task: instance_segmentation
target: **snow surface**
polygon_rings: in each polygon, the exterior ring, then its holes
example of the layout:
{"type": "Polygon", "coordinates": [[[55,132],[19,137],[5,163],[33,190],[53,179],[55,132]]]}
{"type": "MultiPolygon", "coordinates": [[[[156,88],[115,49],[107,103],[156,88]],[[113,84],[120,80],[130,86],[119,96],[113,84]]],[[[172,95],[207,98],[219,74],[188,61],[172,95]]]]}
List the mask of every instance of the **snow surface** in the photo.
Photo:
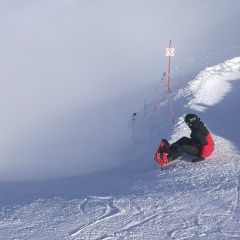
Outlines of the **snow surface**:
{"type": "Polygon", "coordinates": [[[1,21],[0,68],[1,79],[0,84],[1,137],[0,166],[0,240],[42,240],[145,239],[211,239],[240,239],[239,174],[239,97],[240,83],[239,33],[238,29],[240,0],[184,0],[179,7],[179,0],[123,0],[119,1],[79,0],[8,0],[0,2],[1,21]],[[183,136],[188,136],[190,132],[182,118],[189,112],[198,114],[211,132],[216,144],[216,151],[204,162],[193,164],[190,156],[185,155],[161,170],[152,158],[162,138],[169,139],[171,143],[183,136]],[[171,38],[176,51],[172,61],[171,96],[174,113],[173,125],[165,84],[160,84],[159,98],[156,105],[156,86],[167,67],[165,50],[171,38]],[[141,111],[146,95],[148,105],[141,111]],[[134,122],[131,114],[138,110],[134,122]]]}
{"type": "Polygon", "coordinates": [[[31,182],[0,182],[1,195],[0,202],[0,227],[1,239],[132,239],[240,239],[240,213],[239,198],[240,184],[239,173],[240,169],[239,160],[239,107],[236,103],[239,98],[240,84],[240,58],[238,57],[208,68],[198,74],[198,76],[184,87],[172,93],[176,125],[172,124],[168,101],[164,101],[165,96],[162,97],[157,108],[154,100],[144,111],[138,113],[134,122],[134,129],[129,150],[122,154],[127,158],[122,165],[105,171],[58,180],[31,182]],[[186,155],[161,170],[158,165],[154,162],[153,157],[161,137],[169,138],[172,142],[184,135],[188,136],[190,131],[183,121],[184,115],[191,112],[198,114],[205,123],[213,135],[216,145],[216,149],[212,156],[203,162],[193,164],[190,157],[186,155]]]}

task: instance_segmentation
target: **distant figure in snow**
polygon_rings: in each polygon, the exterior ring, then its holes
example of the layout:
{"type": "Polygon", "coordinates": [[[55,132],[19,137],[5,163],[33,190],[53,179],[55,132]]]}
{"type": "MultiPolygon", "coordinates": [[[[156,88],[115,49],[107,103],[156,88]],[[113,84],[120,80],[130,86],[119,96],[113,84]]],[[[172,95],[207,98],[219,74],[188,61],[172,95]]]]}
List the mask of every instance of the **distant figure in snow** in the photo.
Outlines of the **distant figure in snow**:
{"type": "Polygon", "coordinates": [[[210,133],[198,116],[194,114],[187,114],[184,119],[186,124],[188,125],[191,130],[190,138],[186,137],[181,138],[170,146],[169,151],[168,158],[168,162],[169,162],[180,157],[183,153],[189,154],[195,156],[195,158],[191,160],[193,161],[191,162],[197,162],[202,161],[207,157],[211,155],[214,150],[214,142],[210,133]]]}
{"type": "Polygon", "coordinates": [[[133,131],[134,129],[134,125],[135,117],[136,117],[138,113],[133,113],[133,131]]]}
{"type": "Polygon", "coordinates": [[[187,114],[184,119],[186,124],[188,125],[191,130],[190,138],[186,137],[181,138],[170,146],[166,139],[162,139],[158,150],[154,158],[158,164],[163,165],[168,163],[178,158],[184,154],[182,153],[190,154],[196,157],[191,162],[196,162],[203,161],[207,157],[211,155],[214,150],[214,142],[211,135],[208,130],[204,125],[204,124],[197,115],[193,114],[187,114]]]}
{"type": "Polygon", "coordinates": [[[136,118],[137,113],[133,113],[133,121],[135,121],[135,116],[136,118]]]}

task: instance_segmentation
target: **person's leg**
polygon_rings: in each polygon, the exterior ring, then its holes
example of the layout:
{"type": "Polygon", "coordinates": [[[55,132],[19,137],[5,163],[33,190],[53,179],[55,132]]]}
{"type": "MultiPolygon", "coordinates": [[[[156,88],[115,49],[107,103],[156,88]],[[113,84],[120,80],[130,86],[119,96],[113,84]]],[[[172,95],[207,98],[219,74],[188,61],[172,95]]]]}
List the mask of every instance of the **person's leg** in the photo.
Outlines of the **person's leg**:
{"type": "Polygon", "coordinates": [[[185,153],[196,156],[199,154],[199,149],[196,147],[192,145],[192,143],[191,139],[186,137],[182,137],[182,138],[178,140],[178,141],[171,145],[170,149],[169,158],[176,159],[183,155],[183,153],[185,153]]]}
{"type": "Polygon", "coordinates": [[[196,147],[192,145],[182,145],[184,146],[180,146],[177,150],[180,155],[180,156],[184,153],[195,156],[199,156],[198,155],[200,152],[200,150],[196,147]]]}
{"type": "Polygon", "coordinates": [[[171,145],[171,148],[177,148],[184,145],[192,145],[192,142],[190,138],[186,137],[183,137],[181,138],[177,141],[171,145]]]}

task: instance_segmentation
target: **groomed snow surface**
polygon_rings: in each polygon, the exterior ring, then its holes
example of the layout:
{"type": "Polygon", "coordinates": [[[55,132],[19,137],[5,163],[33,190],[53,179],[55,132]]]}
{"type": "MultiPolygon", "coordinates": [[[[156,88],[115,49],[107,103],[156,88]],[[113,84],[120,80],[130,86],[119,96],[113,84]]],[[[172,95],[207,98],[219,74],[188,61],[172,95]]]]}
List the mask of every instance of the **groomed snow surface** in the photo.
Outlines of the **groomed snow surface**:
{"type": "Polygon", "coordinates": [[[0,238],[10,240],[33,239],[64,239],[68,240],[77,239],[173,239],[240,239],[239,172],[240,168],[239,155],[239,123],[240,58],[234,58],[218,65],[210,67],[199,73],[196,78],[181,88],[176,89],[171,92],[174,113],[175,123],[172,122],[167,95],[161,96],[157,107],[155,100],[141,112],[137,114],[135,121],[129,123],[134,129],[128,150],[121,151],[122,157],[125,161],[120,166],[104,171],[76,177],[48,181],[30,182],[0,182],[0,238]],[[173,142],[182,136],[189,136],[190,131],[184,123],[183,119],[186,113],[196,113],[210,130],[214,138],[216,145],[215,153],[205,161],[193,164],[190,156],[184,155],[163,170],[152,160],[161,138],[166,138],[173,142]]]}

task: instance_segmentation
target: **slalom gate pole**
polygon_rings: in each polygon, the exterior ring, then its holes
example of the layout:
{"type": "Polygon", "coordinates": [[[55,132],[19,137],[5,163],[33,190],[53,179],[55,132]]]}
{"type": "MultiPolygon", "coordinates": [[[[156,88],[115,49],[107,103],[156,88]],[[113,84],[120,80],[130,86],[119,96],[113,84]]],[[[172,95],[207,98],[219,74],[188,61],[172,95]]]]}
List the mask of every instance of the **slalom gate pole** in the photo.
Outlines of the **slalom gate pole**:
{"type": "Polygon", "coordinates": [[[159,93],[160,91],[160,82],[157,89],[156,105],[156,110],[158,106],[159,93]]]}
{"type": "MultiPolygon", "coordinates": [[[[167,83],[167,88],[168,98],[170,106],[170,108],[172,116],[173,124],[174,122],[174,115],[173,110],[172,103],[170,95],[170,80],[171,64],[171,56],[174,56],[175,49],[173,48],[172,47],[172,42],[170,39],[169,48],[166,49],[166,56],[168,56],[169,57],[168,62],[168,66],[167,83]]],[[[166,80],[166,74],[164,72],[163,76],[165,77],[166,80]]]]}
{"type": "Polygon", "coordinates": [[[144,108],[146,111],[147,105],[147,84],[145,84],[145,97],[144,108]]]}
{"type": "Polygon", "coordinates": [[[172,103],[170,95],[170,92],[168,92],[168,96],[170,107],[171,112],[172,116],[173,124],[174,122],[174,114],[173,110],[172,103]]]}
{"type": "MultiPolygon", "coordinates": [[[[167,91],[169,104],[170,104],[170,109],[172,117],[173,122],[174,124],[174,114],[172,104],[170,93],[167,89],[167,91]]],[[[167,78],[165,71],[163,74],[164,79],[165,77],[166,83],[167,81],[166,76],[167,78]]],[[[168,88],[168,85],[167,86],[168,88]]]]}
{"type": "Polygon", "coordinates": [[[161,82],[160,80],[157,91],[156,104],[156,108],[157,110],[159,100],[160,90],[160,85],[162,84],[163,80],[163,78],[161,78],[161,82]]]}
{"type": "MultiPolygon", "coordinates": [[[[168,89],[169,94],[170,92],[170,73],[171,59],[171,54],[169,54],[168,69],[168,83],[167,81],[168,89]]],[[[169,48],[170,50],[171,48],[171,41],[170,39],[169,48]]]]}
{"type": "MultiPolygon", "coordinates": [[[[189,75],[190,81],[192,79],[191,72],[191,60],[192,62],[190,55],[188,58],[188,65],[189,71],[189,75]]],[[[210,63],[209,64],[210,66],[210,63]]]]}

